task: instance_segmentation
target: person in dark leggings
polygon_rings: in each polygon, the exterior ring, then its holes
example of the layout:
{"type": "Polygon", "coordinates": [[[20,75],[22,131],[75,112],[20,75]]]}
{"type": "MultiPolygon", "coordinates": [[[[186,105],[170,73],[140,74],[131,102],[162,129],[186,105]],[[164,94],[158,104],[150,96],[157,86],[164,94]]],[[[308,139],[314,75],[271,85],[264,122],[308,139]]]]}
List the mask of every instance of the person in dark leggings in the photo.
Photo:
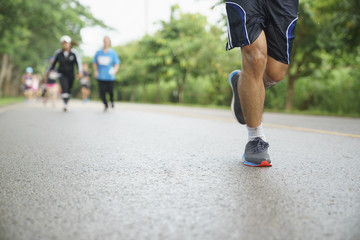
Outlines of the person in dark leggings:
{"type": "Polygon", "coordinates": [[[98,81],[99,85],[100,96],[104,104],[104,111],[108,111],[108,103],[106,97],[106,93],[109,93],[111,105],[113,109],[114,107],[113,91],[115,76],[119,69],[120,64],[120,60],[118,54],[114,50],[110,48],[111,46],[111,42],[110,38],[106,36],[104,39],[104,48],[96,52],[95,56],[92,61],[93,65],[94,73],[95,76],[98,81]]]}
{"type": "Polygon", "coordinates": [[[82,77],[82,66],[81,59],[75,50],[71,46],[71,38],[68,36],[63,36],[60,40],[62,44],[62,49],[58,50],[54,53],[53,60],[48,70],[46,75],[48,76],[49,72],[55,69],[57,62],[59,65],[57,69],[59,75],[59,79],[62,91],[61,95],[64,102],[64,106],[63,111],[65,112],[67,111],[68,103],[70,96],[72,87],[74,82],[75,76],[74,70],[76,64],[78,72],[78,77],[82,77]]]}

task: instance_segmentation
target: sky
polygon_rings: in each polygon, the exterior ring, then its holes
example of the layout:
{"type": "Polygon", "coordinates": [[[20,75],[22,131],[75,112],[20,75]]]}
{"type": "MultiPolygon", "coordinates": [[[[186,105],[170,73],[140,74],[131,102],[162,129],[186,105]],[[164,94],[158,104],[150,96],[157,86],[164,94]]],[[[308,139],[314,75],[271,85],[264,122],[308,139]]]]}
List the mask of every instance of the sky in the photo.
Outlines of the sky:
{"type": "Polygon", "coordinates": [[[88,7],[93,16],[101,20],[107,25],[113,27],[114,31],[105,30],[99,27],[88,27],[81,30],[81,34],[83,42],[80,47],[85,56],[93,56],[97,50],[101,48],[103,44],[103,36],[110,36],[113,46],[122,45],[134,40],[141,39],[147,33],[151,35],[160,29],[160,25],[156,23],[161,20],[168,21],[170,17],[171,6],[177,4],[180,6],[180,10],[184,13],[200,13],[207,17],[209,23],[216,24],[221,17],[221,14],[225,12],[224,6],[218,6],[212,10],[211,8],[218,0],[140,0],[136,1],[114,0],[79,0],[83,5],[88,7]]]}

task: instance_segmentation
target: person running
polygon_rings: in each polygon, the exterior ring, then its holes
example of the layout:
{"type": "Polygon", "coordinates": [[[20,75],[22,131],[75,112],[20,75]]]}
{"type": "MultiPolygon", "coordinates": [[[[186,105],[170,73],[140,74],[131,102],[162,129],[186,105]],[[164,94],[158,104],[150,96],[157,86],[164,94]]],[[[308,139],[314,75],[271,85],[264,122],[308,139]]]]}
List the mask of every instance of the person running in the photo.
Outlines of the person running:
{"type": "Polygon", "coordinates": [[[81,89],[82,99],[85,104],[89,99],[90,93],[91,76],[88,68],[88,64],[86,63],[84,63],[83,66],[83,76],[80,81],[81,83],[81,89]]]}
{"type": "Polygon", "coordinates": [[[226,50],[230,50],[236,47],[241,47],[242,59],[242,71],[235,70],[229,74],[228,79],[233,92],[233,97],[231,107],[235,119],[241,124],[246,124],[248,131],[248,139],[242,159],[246,166],[257,167],[267,167],[272,165],[268,152],[269,145],[266,141],[262,121],[262,115],[264,107],[265,97],[265,89],[275,85],[283,79],[290,62],[290,55],[294,38],[295,27],[298,17],[298,0],[282,0],[260,1],[234,0],[225,0],[228,23],[228,39],[226,50]]]}
{"type": "Polygon", "coordinates": [[[118,54],[114,50],[110,48],[111,46],[111,42],[110,38],[106,36],[104,39],[104,46],[102,50],[97,51],[94,57],[92,62],[93,64],[94,74],[99,84],[100,96],[104,104],[104,111],[107,111],[108,105],[106,97],[106,93],[109,93],[111,105],[113,109],[114,107],[113,91],[115,76],[119,69],[120,64],[120,60],[118,54]]]}
{"type": "Polygon", "coordinates": [[[22,82],[24,86],[24,91],[25,101],[30,101],[32,99],[33,93],[32,86],[33,72],[33,68],[31,67],[27,67],[25,71],[25,73],[22,78],[22,82]]]}
{"type": "Polygon", "coordinates": [[[68,103],[70,96],[75,77],[75,64],[77,67],[78,73],[78,77],[82,78],[82,65],[81,60],[77,52],[72,48],[71,43],[71,38],[66,35],[61,37],[60,41],[62,44],[62,49],[58,50],[54,53],[54,60],[51,65],[47,72],[47,76],[49,75],[50,71],[54,70],[57,63],[59,64],[58,69],[59,79],[62,91],[61,95],[64,103],[63,111],[66,112],[68,107],[68,103]]]}
{"type": "Polygon", "coordinates": [[[38,74],[33,74],[32,81],[32,89],[33,93],[32,93],[36,100],[38,100],[38,99],[41,95],[40,88],[41,76],[38,74]]]}
{"type": "MultiPolygon", "coordinates": [[[[58,75],[58,74],[55,68],[54,70],[49,71],[48,77],[46,79],[45,77],[46,92],[44,98],[44,104],[46,105],[47,102],[50,97],[52,104],[53,107],[57,106],[56,105],[56,100],[58,96],[59,88],[57,83],[58,75]]],[[[49,62],[49,68],[50,68],[54,61],[54,56],[51,56],[49,62]]]]}

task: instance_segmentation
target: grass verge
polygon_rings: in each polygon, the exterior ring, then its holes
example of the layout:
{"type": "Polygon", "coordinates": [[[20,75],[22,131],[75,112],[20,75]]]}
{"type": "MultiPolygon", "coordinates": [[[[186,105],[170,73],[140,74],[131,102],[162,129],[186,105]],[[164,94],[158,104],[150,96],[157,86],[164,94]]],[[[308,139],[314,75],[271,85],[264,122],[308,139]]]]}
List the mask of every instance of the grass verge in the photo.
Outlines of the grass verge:
{"type": "Polygon", "coordinates": [[[336,113],[323,110],[290,110],[272,109],[265,109],[266,112],[281,113],[299,115],[305,115],[324,116],[345,117],[356,118],[360,118],[360,113],[336,113]]]}
{"type": "Polygon", "coordinates": [[[22,97],[11,97],[11,98],[6,97],[4,98],[0,98],[0,107],[2,107],[12,104],[20,102],[21,102],[25,99],[22,97]]]}

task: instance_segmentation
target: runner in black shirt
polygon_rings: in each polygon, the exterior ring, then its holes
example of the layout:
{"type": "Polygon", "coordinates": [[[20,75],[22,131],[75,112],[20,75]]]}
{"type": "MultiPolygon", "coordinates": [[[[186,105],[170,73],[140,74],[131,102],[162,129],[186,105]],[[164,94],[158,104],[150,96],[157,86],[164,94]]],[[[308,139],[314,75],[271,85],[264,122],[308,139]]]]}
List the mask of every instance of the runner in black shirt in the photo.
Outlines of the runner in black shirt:
{"type": "Polygon", "coordinates": [[[67,112],[67,104],[69,100],[71,91],[75,77],[74,71],[75,69],[75,65],[77,65],[78,73],[79,77],[82,77],[82,65],[81,60],[76,51],[71,48],[71,38],[68,36],[63,36],[60,40],[62,44],[62,49],[58,50],[54,53],[54,60],[47,72],[47,76],[50,71],[54,69],[57,63],[59,64],[57,69],[59,76],[60,83],[62,90],[62,98],[64,102],[64,106],[63,110],[67,112]]]}

